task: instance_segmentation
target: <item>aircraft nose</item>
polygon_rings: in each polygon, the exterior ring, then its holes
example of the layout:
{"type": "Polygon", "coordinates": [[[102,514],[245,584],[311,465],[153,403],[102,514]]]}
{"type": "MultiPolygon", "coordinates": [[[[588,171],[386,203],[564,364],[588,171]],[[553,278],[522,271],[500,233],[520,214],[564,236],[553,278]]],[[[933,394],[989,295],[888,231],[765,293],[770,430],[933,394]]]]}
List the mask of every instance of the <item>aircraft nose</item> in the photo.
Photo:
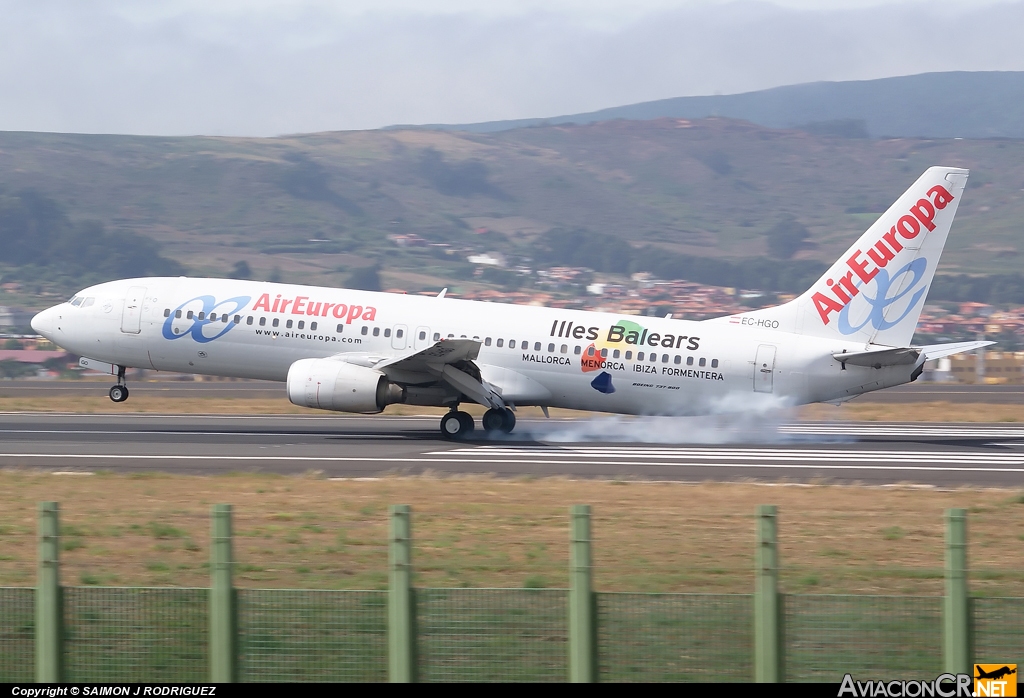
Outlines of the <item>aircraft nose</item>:
{"type": "Polygon", "coordinates": [[[54,332],[53,331],[55,324],[55,316],[57,312],[56,308],[52,307],[37,313],[32,319],[30,324],[34,331],[52,341],[54,332]]]}

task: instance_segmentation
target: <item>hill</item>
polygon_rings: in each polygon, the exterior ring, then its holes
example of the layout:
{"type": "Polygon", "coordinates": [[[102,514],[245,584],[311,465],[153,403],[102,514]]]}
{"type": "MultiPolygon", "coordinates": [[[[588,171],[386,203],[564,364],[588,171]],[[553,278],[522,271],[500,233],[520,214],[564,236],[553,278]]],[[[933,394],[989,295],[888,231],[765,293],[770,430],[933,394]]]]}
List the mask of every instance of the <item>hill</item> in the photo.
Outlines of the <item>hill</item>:
{"type": "Polygon", "coordinates": [[[941,72],[863,81],[821,82],[795,85],[739,94],[672,98],[572,115],[454,125],[433,124],[422,128],[486,133],[546,124],[586,124],[616,119],[647,120],[661,118],[701,119],[714,116],[740,119],[772,128],[802,128],[815,132],[864,137],[955,138],[1024,138],[1024,72],[941,72]]]}
{"type": "MultiPolygon", "coordinates": [[[[169,266],[179,262],[192,274],[227,275],[243,261],[257,278],[343,285],[358,271],[379,266],[385,285],[417,290],[473,281],[473,268],[464,259],[473,252],[500,252],[515,266],[535,268],[575,262],[610,272],[650,270],[729,285],[796,291],[827,262],[831,261],[927,167],[936,164],[970,167],[973,174],[943,261],[942,273],[1017,272],[1024,238],[1024,139],[862,139],[769,128],[724,118],[602,122],[588,125],[552,125],[491,133],[404,130],[325,133],[266,139],[226,138],[159,138],[0,132],[0,195],[11,201],[31,195],[57,202],[70,229],[93,220],[109,235],[136,234],[158,242],[169,266]]],[[[0,258],[0,273],[40,291],[49,277],[0,258]]],[[[482,280],[511,287],[530,280],[511,271],[494,269],[482,280]]],[[[58,292],[75,290],[68,279],[58,292]]]]}

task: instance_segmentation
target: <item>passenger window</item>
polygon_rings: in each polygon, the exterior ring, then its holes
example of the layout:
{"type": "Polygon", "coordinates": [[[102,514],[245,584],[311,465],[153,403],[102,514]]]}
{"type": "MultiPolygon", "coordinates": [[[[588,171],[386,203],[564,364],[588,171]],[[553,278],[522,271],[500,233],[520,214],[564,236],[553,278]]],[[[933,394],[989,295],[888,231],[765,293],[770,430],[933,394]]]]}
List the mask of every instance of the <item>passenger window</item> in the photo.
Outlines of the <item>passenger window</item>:
{"type": "Polygon", "coordinates": [[[440,333],[435,332],[433,336],[433,341],[435,341],[435,342],[440,340],[440,333]]]}
{"type": "Polygon", "coordinates": [[[310,330],[315,331],[316,331],[318,327],[318,323],[314,321],[315,322],[311,322],[310,326],[310,330]]]}
{"type": "Polygon", "coordinates": [[[486,337],[484,341],[484,345],[487,346],[491,346],[492,342],[492,338],[488,337],[486,337]]]}
{"type": "Polygon", "coordinates": [[[591,357],[595,355],[595,350],[594,346],[589,346],[587,349],[587,355],[591,357]]]}
{"type": "Polygon", "coordinates": [[[170,310],[168,307],[164,312],[164,317],[166,318],[170,316],[170,310]]]}
{"type": "Polygon", "coordinates": [[[251,326],[253,323],[253,317],[251,316],[247,316],[246,320],[246,324],[251,326]]]}
{"type": "Polygon", "coordinates": [[[426,332],[424,331],[420,331],[418,335],[418,339],[422,341],[426,339],[426,332]]]}
{"type": "Polygon", "coordinates": [[[535,342],[534,347],[534,351],[540,351],[541,349],[541,343],[539,342],[535,342]]]}
{"type": "Polygon", "coordinates": [[[241,320],[241,316],[237,315],[235,315],[234,318],[234,324],[240,324],[241,320]]]}
{"type": "Polygon", "coordinates": [[[694,360],[692,356],[688,356],[686,360],[686,365],[688,366],[692,366],[694,362],[694,360]]]}
{"type": "Polygon", "coordinates": [[[499,348],[503,347],[504,343],[504,342],[503,338],[500,338],[496,340],[496,346],[499,348]]]}
{"type": "Polygon", "coordinates": [[[678,365],[679,364],[681,363],[681,357],[680,355],[676,355],[674,358],[674,364],[678,365]]]}
{"type": "Polygon", "coordinates": [[[719,365],[719,360],[717,359],[712,359],[711,366],[713,368],[717,368],[719,365]]]}
{"type": "Polygon", "coordinates": [[[548,349],[547,349],[549,353],[555,351],[555,344],[553,343],[549,343],[548,345],[548,349]]]}
{"type": "Polygon", "coordinates": [[[181,318],[182,316],[182,311],[179,309],[175,311],[175,318],[181,318]]]}
{"type": "Polygon", "coordinates": [[[480,341],[480,337],[478,336],[473,336],[473,340],[476,341],[480,341]]]}
{"type": "Polygon", "coordinates": [[[274,318],[272,321],[272,326],[276,328],[277,327],[279,326],[279,320],[278,318],[274,318]]]}
{"type": "MultiPolygon", "coordinates": [[[[216,313],[211,313],[209,317],[209,321],[214,323],[217,319],[217,317],[216,313]]],[[[200,319],[204,319],[202,317],[202,313],[200,313],[200,319]]]]}
{"type": "Polygon", "coordinates": [[[467,338],[467,335],[463,335],[465,334],[461,335],[460,334],[460,338],[464,338],[463,339],[467,338]]]}
{"type": "Polygon", "coordinates": [[[228,323],[229,319],[229,314],[225,313],[221,315],[221,322],[225,324],[228,323]]]}
{"type": "Polygon", "coordinates": [[[447,336],[448,339],[452,339],[454,338],[454,334],[450,333],[447,336]]]}
{"type": "Polygon", "coordinates": [[[564,354],[568,352],[568,346],[564,344],[560,346],[560,353],[564,354]]]}
{"type": "Polygon", "coordinates": [[[638,352],[637,355],[637,361],[641,361],[644,360],[644,352],[638,352]]]}
{"type": "Polygon", "coordinates": [[[368,333],[368,327],[366,326],[362,326],[360,331],[363,336],[367,335],[368,333]]]}
{"type": "Polygon", "coordinates": [[[373,333],[372,333],[375,337],[380,335],[380,329],[379,327],[375,327],[374,329],[373,327],[373,333]]]}
{"type": "Polygon", "coordinates": [[[336,333],[342,333],[344,325],[341,323],[337,324],[336,333]]]}
{"type": "Polygon", "coordinates": [[[699,366],[702,367],[706,366],[706,358],[701,357],[699,361],[699,366]]]}
{"type": "Polygon", "coordinates": [[[291,329],[293,325],[293,321],[290,319],[289,318],[286,322],[286,329],[291,329]]]}
{"type": "Polygon", "coordinates": [[[574,353],[575,355],[579,355],[582,353],[582,349],[578,344],[574,349],[574,353]]]}
{"type": "Polygon", "coordinates": [[[404,331],[402,329],[398,329],[397,331],[396,329],[396,337],[401,339],[404,335],[404,331]]]}
{"type": "Polygon", "coordinates": [[[607,358],[608,354],[608,350],[605,348],[606,349],[602,349],[600,353],[602,358],[607,358]]]}
{"type": "Polygon", "coordinates": [[[259,326],[263,327],[264,326],[266,325],[266,319],[265,317],[261,317],[259,320],[259,326]]]}
{"type": "Polygon", "coordinates": [[[515,349],[516,347],[516,340],[509,340],[509,344],[508,345],[510,349],[515,349]]]}
{"type": "Polygon", "coordinates": [[[390,328],[386,328],[384,331],[384,337],[389,337],[391,336],[391,332],[390,328]]]}
{"type": "Polygon", "coordinates": [[[653,362],[657,361],[657,356],[656,352],[652,352],[649,359],[652,363],[653,362]]]}
{"type": "Polygon", "coordinates": [[[303,320],[299,320],[297,324],[297,329],[301,329],[300,330],[304,329],[305,323],[303,320]]]}
{"type": "Polygon", "coordinates": [[[189,310],[187,313],[186,318],[189,319],[193,319],[194,315],[193,311],[189,310]]]}
{"type": "Polygon", "coordinates": [[[664,354],[662,357],[662,362],[664,363],[668,363],[670,359],[669,355],[668,354],[664,354]]]}
{"type": "Polygon", "coordinates": [[[204,311],[200,311],[198,315],[198,320],[202,321],[205,317],[205,313],[204,311]]]}
{"type": "Polygon", "coordinates": [[[625,353],[625,359],[627,360],[631,360],[632,358],[632,351],[628,349],[625,353]]]}
{"type": "Polygon", "coordinates": [[[616,359],[620,358],[620,350],[616,349],[614,350],[613,351],[613,358],[616,359]]]}

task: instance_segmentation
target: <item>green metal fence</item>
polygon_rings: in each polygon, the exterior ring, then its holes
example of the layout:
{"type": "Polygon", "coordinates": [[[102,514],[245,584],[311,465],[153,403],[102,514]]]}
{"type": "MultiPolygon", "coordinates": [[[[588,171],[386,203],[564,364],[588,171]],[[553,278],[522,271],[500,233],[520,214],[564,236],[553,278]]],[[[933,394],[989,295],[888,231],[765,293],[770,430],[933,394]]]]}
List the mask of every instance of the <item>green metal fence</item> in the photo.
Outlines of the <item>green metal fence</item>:
{"type": "Polygon", "coordinates": [[[442,681],[565,681],[568,675],[567,590],[541,589],[416,589],[416,606],[417,655],[419,680],[431,682],[442,681]]]}
{"type": "Polygon", "coordinates": [[[378,682],[387,680],[387,591],[237,590],[240,679],[246,681],[301,682],[378,682]]]}
{"type": "Polygon", "coordinates": [[[752,595],[718,594],[596,593],[599,659],[599,677],[601,681],[697,681],[704,682],[753,680],[753,616],[752,595]]]}
{"type": "Polygon", "coordinates": [[[34,676],[34,611],[34,588],[0,588],[0,683],[31,682],[34,676]]]}
{"type": "Polygon", "coordinates": [[[942,599],[938,597],[843,595],[785,595],[783,599],[784,673],[786,681],[814,681],[841,682],[844,673],[878,679],[913,678],[933,678],[943,671],[942,622],[942,599]]]}
{"type": "Polygon", "coordinates": [[[67,587],[63,591],[64,639],[64,672],[67,681],[81,682],[200,682],[208,680],[208,589],[67,587]]]}
{"type": "Polygon", "coordinates": [[[972,607],[974,656],[977,662],[1014,663],[1024,667],[1024,598],[974,598],[971,602],[972,607]]]}

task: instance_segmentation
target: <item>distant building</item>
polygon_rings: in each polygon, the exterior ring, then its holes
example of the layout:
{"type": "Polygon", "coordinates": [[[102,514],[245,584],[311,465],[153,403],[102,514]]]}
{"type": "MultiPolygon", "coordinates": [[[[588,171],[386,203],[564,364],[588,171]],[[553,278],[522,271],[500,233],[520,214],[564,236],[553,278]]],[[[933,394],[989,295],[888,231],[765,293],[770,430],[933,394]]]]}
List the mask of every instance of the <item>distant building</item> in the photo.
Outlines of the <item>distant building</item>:
{"type": "Polygon", "coordinates": [[[506,264],[506,259],[499,253],[484,253],[480,254],[469,255],[466,260],[473,264],[504,267],[506,264]]]}

